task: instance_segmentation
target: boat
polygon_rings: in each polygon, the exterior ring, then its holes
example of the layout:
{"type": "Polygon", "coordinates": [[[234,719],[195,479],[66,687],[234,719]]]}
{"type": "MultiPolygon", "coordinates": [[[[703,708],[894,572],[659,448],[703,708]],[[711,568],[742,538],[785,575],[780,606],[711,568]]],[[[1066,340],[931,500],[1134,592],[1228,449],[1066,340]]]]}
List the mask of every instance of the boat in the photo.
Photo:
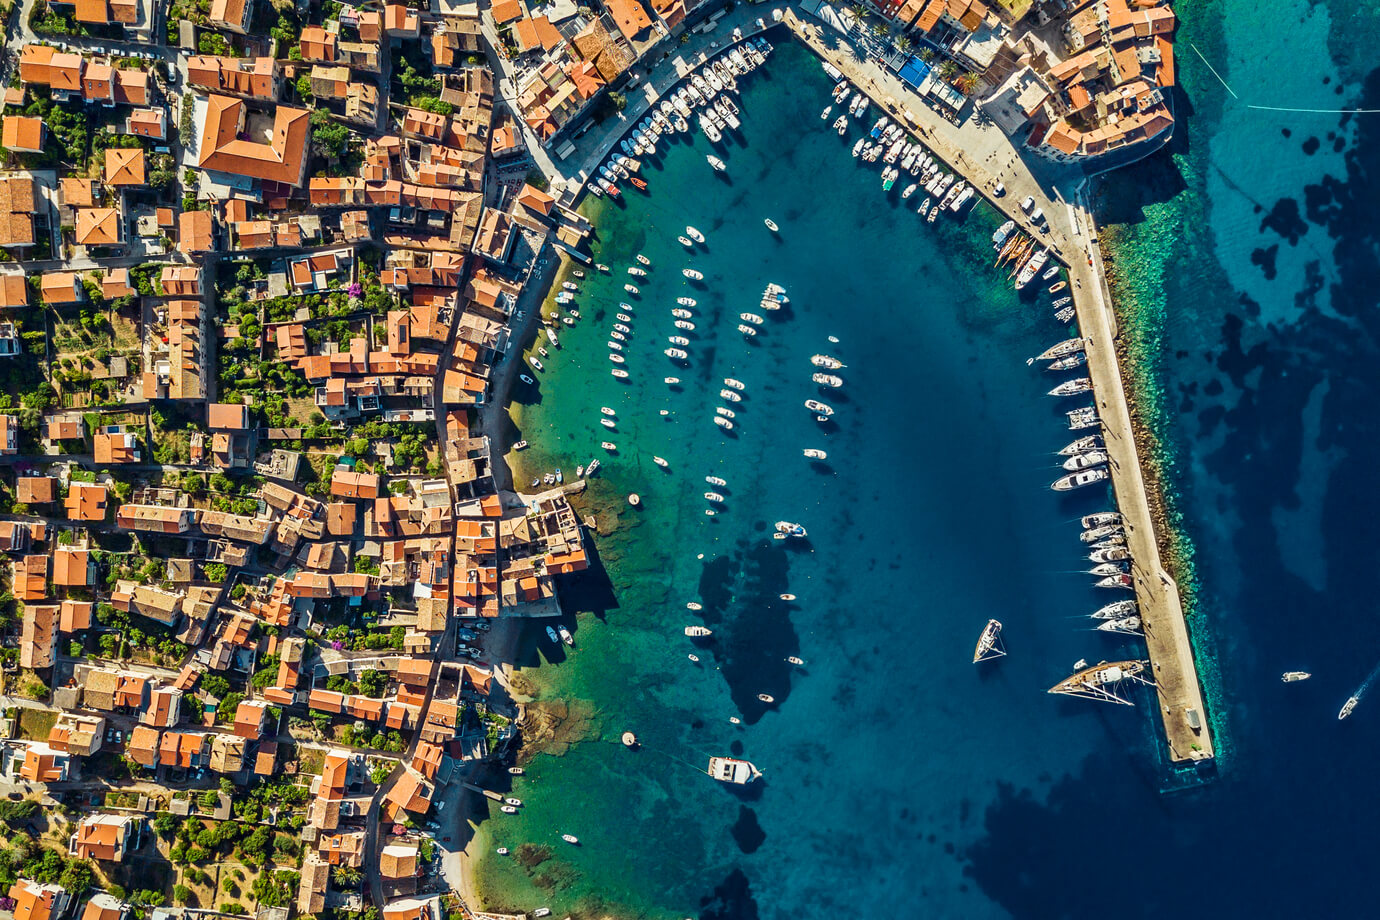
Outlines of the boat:
{"type": "Polygon", "coordinates": [[[835,388],[840,388],[843,384],[842,379],[836,375],[826,374],[821,372],[817,372],[812,375],[812,381],[818,384],[835,388]]]}
{"type": "Polygon", "coordinates": [[[1054,284],[1049,289],[1049,293],[1052,294],[1058,293],[1067,287],[1067,281],[1060,280],[1054,284]]]}
{"type": "Polygon", "coordinates": [[[1078,430],[1100,426],[1100,420],[1094,407],[1089,406],[1074,410],[1066,413],[1069,423],[1070,430],[1078,430]]]}
{"type": "Polygon", "coordinates": [[[1085,353],[1079,352],[1054,361],[1047,366],[1046,370],[1051,371],[1060,371],[1071,370],[1079,367],[1086,363],[1087,359],[1085,353]]]}
{"type": "Polygon", "coordinates": [[[697,270],[688,268],[682,270],[682,274],[687,278],[693,280],[703,280],[703,274],[697,270]]]}
{"type": "Polygon", "coordinates": [[[505,804],[511,805],[515,807],[521,807],[523,803],[521,800],[513,797],[505,797],[503,800],[505,804]]]}
{"type": "Polygon", "coordinates": [[[757,330],[751,326],[739,323],[737,327],[737,330],[745,335],[754,336],[757,334],[757,330]]]}
{"type": "Polygon", "coordinates": [[[727,430],[732,430],[734,426],[733,422],[726,418],[716,416],[713,420],[715,424],[727,430]]]}
{"type": "Polygon", "coordinates": [[[635,295],[640,294],[640,290],[635,286],[630,283],[624,284],[624,290],[630,293],[635,295]]]}
{"type": "Polygon", "coordinates": [[[742,397],[738,392],[727,388],[722,388],[719,393],[720,397],[732,402],[741,402],[742,397]]]}
{"type": "Polygon", "coordinates": [[[1100,482],[1108,479],[1110,474],[1105,467],[1081,470],[1058,479],[1051,484],[1051,489],[1058,491],[1068,491],[1100,482]]]}
{"type": "Polygon", "coordinates": [[[677,377],[672,376],[668,376],[663,378],[663,382],[668,385],[677,385],[682,381],[677,377]]]}
{"type": "Polygon", "coordinates": [[[918,183],[911,183],[902,191],[901,196],[903,200],[908,199],[913,195],[918,186],[918,183]]]}
{"type": "Polygon", "coordinates": [[[500,811],[506,814],[517,814],[517,807],[505,804],[500,807],[500,811]]]}
{"type": "Polygon", "coordinates": [[[612,419],[608,418],[601,418],[600,423],[605,427],[611,429],[616,429],[616,421],[612,419]]]}
{"type": "Polygon", "coordinates": [[[727,386],[733,389],[741,391],[746,389],[746,385],[741,381],[734,378],[724,378],[723,383],[727,386]]]}
{"type": "Polygon", "coordinates": [[[574,647],[575,643],[572,635],[564,625],[558,625],[557,630],[561,639],[567,646],[574,647]]]}
{"type": "Polygon", "coordinates": [[[1072,320],[1076,312],[1074,307],[1070,306],[1061,309],[1056,312],[1055,317],[1059,322],[1067,323],[1072,320]]]}
{"type": "Polygon", "coordinates": [[[549,327],[545,327],[544,331],[549,342],[555,347],[559,347],[559,342],[554,331],[549,327]]]}
{"type": "Polygon", "coordinates": [[[1004,656],[1007,654],[1001,642],[1002,623],[995,619],[989,619],[977,642],[973,659],[974,664],[1004,656]]]}
{"type": "Polygon", "coordinates": [[[1127,571],[1126,566],[1122,563],[1101,563],[1088,570],[1088,574],[1092,575],[1099,578],[1121,574],[1127,571]]]}
{"type": "Polygon", "coordinates": [[[1080,535],[1080,540],[1085,543],[1094,543],[1112,535],[1121,532],[1121,526],[1118,524],[1105,524],[1087,529],[1080,535]]]}
{"type": "Polygon", "coordinates": [[[738,785],[746,785],[758,779],[762,774],[753,764],[745,760],[727,757],[709,757],[707,774],[717,781],[738,785]]]}
{"type": "Polygon", "coordinates": [[[820,416],[829,417],[834,414],[833,408],[817,400],[806,400],[804,404],[806,408],[820,416]]]}
{"type": "Polygon", "coordinates": [[[679,329],[687,331],[694,331],[696,328],[695,324],[687,319],[678,319],[674,322],[674,326],[679,329]]]}
{"type": "Polygon", "coordinates": [[[763,693],[759,693],[756,698],[762,702],[767,704],[771,704],[775,703],[775,699],[771,695],[763,693]]]}
{"type": "Polygon", "coordinates": [[[518,451],[524,450],[528,447],[528,443],[526,439],[522,439],[524,440],[520,440],[513,445],[513,450],[518,451]]]}
{"type": "Polygon", "coordinates": [[[1122,516],[1117,512],[1100,512],[1085,516],[1081,520],[1082,526],[1086,529],[1091,529],[1099,527],[1122,523],[1122,516]]]}
{"type": "Polygon", "coordinates": [[[529,358],[529,362],[536,370],[540,371],[544,371],[544,366],[538,359],[534,358],[529,358]]]}
{"type": "Polygon", "coordinates": [[[693,625],[684,627],[684,634],[688,637],[707,637],[712,635],[712,630],[706,627],[698,625],[693,625]]]}
{"type": "Polygon", "coordinates": [[[736,418],[736,412],[725,407],[716,407],[716,414],[722,417],[731,419],[736,418]]]}
{"type": "Polygon", "coordinates": [[[688,339],[682,336],[676,335],[674,336],[669,336],[668,339],[673,345],[682,346],[687,346],[690,344],[688,339]]]}
{"type": "Polygon", "coordinates": [[[727,484],[723,478],[711,475],[709,475],[704,478],[706,482],[712,485],[721,487],[727,484]]]}
{"type": "Polygon", "coordinates": [[[856,158],[860,155],[863,149],[866,145],[866,139],[859,139],[853,147],[851,152],[853,157],[856,158]]]}
{"type": "Polygon", "coordinates": [[[609,355],[609,360],[617,364],[621,364],[625,363],[625,359],[622,355],[612,351],[609,355]]]}
{"type": "Polygon", "coordinates": [[[1150,682],[1138,676],[1148,668],[1148,662],[1140,660],[1128,660],[1115,662],[1103,662],[1079,671],[1052,687],[1048,692],[1082,697],[1127,705],[1135,705],[1117,694],[1117,685],[1126,680],[1144,683],[1150,682]]]}
{"type": "Polygon", "coordinates": [[[643,269],[637,266],[631,266],[627,269],[627,273],[635,277],[645,278],[647,276],[647,272],[643,269]]]}
{"type": "MultiPolygon", "coordinates": [[[[612,452],[616,452],[617,448],[616,444],[606,441],[601,442],[601,447],[606,450],[612,452]]],[[[588,475],[589,470],[587,470],[588,475]]]]}
{"type": "Polygon", "coordinates": [[[1101,550],[1116,547],[1126,547],[1127,541],[1125,534],[1120,533],[1116,533],[1100,541],[1090,545],[1090,550],[1101,550]]]}
{"type": "Polygon", "coordinates": [[[1350,696],[1347,700],[1339,713],[1338,718],[1339,721],[1348,717],[1359,702],[1359,696],[1350,696]]]}
{"type": "Polygon", "coordinates": [[[740,319],[755,325],[760,325],[764,323],[764,318],[759,315],[748,312],[740,313],[740,319]]]}
{"type": "Polygon", "coordinates": [[[691,226],[686,226],[686,235],[696,242],[701,243],[705,243],[705,237],[695,228],[691,226]]]}
{"type": "Polygon", "coordinates": [[[562,840],[572,845],[579,845],[579,839],[575,835],[569,834],[561,834],[562,840]]]}
{"type": "Polygon", "coordinates": [[[1057,309],[1065,306],[1071,304],[1072,300],[1071,296],[1066,296],[1056,300],[1052,303],[1052,307],[1057,309]]]}
{"type": "Polygon", "coordinates": [[[1094,586],[1102,588],[1121,588],[1129,590],[1133,590],[1133,580],[1129,574],[1122,574],[1122,575],[1106,577],[1096,582],[1094,586]]]}
{"type": "Polygon", "coordinates": [[[554,628],[548,625],[545,628],[548,638],[554,643],[559,644],[560,639],[554,628]]]}
{"type": "Polygon", "coordinates": [[[991,239],[994,248],[1000,248],[1005,242],[1007,238],[1016,227],[1016,222],[1013,220],[1007,220],[993,233],[991,239]]]}
{"type": "Polygon", "coordinates": [[[1131,635],[1143,635],[1141,621],[1138,615],[1124,618],[1106,620],[1096,627],[1097,631],[1131,635]]]}
{"type": "Polygon", "coordinates": [[[520,380],[524,383],[530,385],[535,383],[534,379],[526,374],[519,374],[520,380]]]}
{"type": "Polygon", "coordinates": [[[1125,548],[1120,546],[1112,546],[1101,549],[1097,549],[1090,553],[1088,557],[1093,563],[1102,563],[1126,561],[1131,558],[1129,551],[1125,548]]]}
{"type": "Polygon", "coordinates": [[[610,338],[618,342],[627,342],[627,336],[622,332],[615,329],[610,332],[610,338]]]}
{"type": "Polygon", "coordinates": [[[764,219],[764,224],[771,232],[775,233],[779,231],[778,225],[772,220],[768,218],[769,219],[764,219]]]}
{"type": "Polygon", "coordinates": [[[562,282],[562,286],[565,291],[573,292],[578,291],[578,287],[574,283],[569,281],[564,281],[566,282],[562,282]]]}
{"type": "Polygon", "coordinates": [[[1079,337],[1073,337],[1060,342],[1048,349],[1031,361],[1048,361],[1060,359],[1084,352],[1085,341],[1079,337]]]}
{"type": "Polygon", "coordinates": [[[816,449],[803,449],[803,455],[807,458],[821,460],[827,459],[827,454],[824,450],[816,449]]]}
{"type": "MultiPolygon", "coordinates": [[[[606,342],[606,346],[612,351],[621,352],[624,346],[618,341],[612,339],[606,342]]],[[[613,334],[617,336],[617,333],[613,334]]]]}
{"type": "Polygon", "coordinates": [[[711,491],[703,493],[705,499],[715,503],[722,503],[725,501],[724,497],[719,493],[711,491]]]}
{"type": "Polygon", "coordinates": [[[847,366],[840,361],[832,356],[817,354],[811,357],[811,361],[815,366],[830,369],[841,369],[847,366]]]}
{"type": "Polygon", "coordinates": [[[787,537],[804,538],[808,536],[806,529],[800,524],[782,520],[775,522],[774,528],[776,533],[787,537]]]}
{"type": "MultiPolygon", "coordinates": [[[[1090,435],[1078,439],[1067,445],[1057,453],[1061,456],[1066,457],[1095,450],[1099,450],[1103,448],[1101,437],[1097,435],[1090,435]]],[[[1085,528],[1089,525],[1084,524],[1085,528]]]]}
{"type": "Polygon", "coordinates": [[[1075,471],[1092,468],[1108,463],[1108,455],[1101,451],[1090,451],[1088,452],[1074,455],[1065,460],[1062,465],[1066,471],[1075,471]]]}
{"type": "Polygon", "coordinates": [[[1016,289],[1021,290],[1030,282],[1044,265],[1049,253],[1047,249],[1042,248],[1026,261],[1019,271],[1016,282],[1016,289]]]}
{"type": "Polygon", "coordinates": [[[693,307],[697,305],[697,301],[694,298],[686,296],[677,297],[677,303],[686,307],[693,307]]]}
{"type": "Polygon", "coordinates": [[[673,347],[669,347],[663,351],[669,357],[679,360],[685,360],[689,356],[684,350],[673,347]]]}
{"type": "Polygon", "coordinates": [[[596,263],[595,266],[596,270],[603,273],[607,273],[611,270],[608,265],[601,263],[596,263]]]}
{"type": "Polygon", "coordinates": [[[1090,615],[1095,619],[1115,619],[1125,617],[1136,613],[1138,608],[1135,600],[1122,600],[1103,606],[1090,615]]]}
{"type": "Polygon", "coordinates": [[[726,165],[722,159],[712,155],[707,155],[707,161],[715,171],[726,171],[726,165]]]}

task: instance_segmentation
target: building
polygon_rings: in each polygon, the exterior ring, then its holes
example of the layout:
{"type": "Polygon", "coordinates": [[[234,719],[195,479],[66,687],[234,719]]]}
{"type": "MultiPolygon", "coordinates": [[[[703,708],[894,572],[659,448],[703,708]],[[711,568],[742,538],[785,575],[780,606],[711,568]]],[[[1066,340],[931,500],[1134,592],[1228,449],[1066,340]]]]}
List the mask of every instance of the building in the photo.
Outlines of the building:
{"type": "Polygon", "coordinates": [[[9,889],[8,896],[15,903],[12,909],[14,920],[60,920],[67,911],[71,903],[71,895],[58,885],[42,884],[21,878],[9,889]]]}
{"type": "Polygon", "coordinates": [[[138,821],[132,816],[105,814],[87,815],[78,825],[76,833],[69,839],[69,854],[80,859],[91,859],[110,862],[123,862],[127,854],[137,847],[138,833],[138,821]]]}
{"type": "Polygon", "coordinates": [[[277,99],[280,93],[282,81],[281,69],[277,61],[270,57],[236,58],[196,55],[187,60],[188,80],[192,85],[217,93],[271,101],[277,99]]]}
{"type": "Polygon", "coordinates": [[[109,186],[118,187],[131,187],[144,186],[146,182],[146,167],[144,150],[140,148],[108,148],[105,152],[103,180],[109,186]]]}
{"type": "Polygon", "coordinates": [[[253,0],[212,0],[209,18],[209,23],[212,27],[241,34],[249,34],[252,18],[253,0]]]}
{"type": "Polygon", "coordinates": [[[247,108],[242,101],[215,93],[208,98],[201,133],[198,167],[211,172],[225,174],[228,178],[226,184],[234,185],[233,176],[294,187],[302,185],[306,166],[309,135],[309,111],[284,105],[276,106],[272,127],[256,138],[245,138],[247,108]]]}
{"type": "Polygon", "coordinates": [[[0,146],[13,152],[41,153],[46,139],[46,128],[41,118],[27,116],[5,116],[0,131],[0,146]]]}
{"type": "Polygon", "coordinates": [[[69,484],[69,489],[64,505],[69,520],[84,521],[103,521],[106,515],[108,506],[107,491],[105,484],[79,482],[74,481],[69,484]]]}
{"type": "Polygon", "coordinates": [[[119,526],[130,530],[170,534],[186,533],[195,524],[195,510],[188,508],[178,508],[167,506],[136,504],[120,505],[117,512],[116,521],[119,526]]]}

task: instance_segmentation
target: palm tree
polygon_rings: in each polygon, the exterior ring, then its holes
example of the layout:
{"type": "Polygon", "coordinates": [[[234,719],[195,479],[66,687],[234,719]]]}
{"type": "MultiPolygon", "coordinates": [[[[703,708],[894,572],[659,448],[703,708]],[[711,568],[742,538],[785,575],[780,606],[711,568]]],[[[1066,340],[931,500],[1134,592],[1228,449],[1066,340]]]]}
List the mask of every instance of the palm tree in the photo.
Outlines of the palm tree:
{"type": "Polygon", "coordinates": [[[906,35],[900,35],[895,41],[895,47],[903,54],[909,53],[913,47],[913,41],[906,35]]]}

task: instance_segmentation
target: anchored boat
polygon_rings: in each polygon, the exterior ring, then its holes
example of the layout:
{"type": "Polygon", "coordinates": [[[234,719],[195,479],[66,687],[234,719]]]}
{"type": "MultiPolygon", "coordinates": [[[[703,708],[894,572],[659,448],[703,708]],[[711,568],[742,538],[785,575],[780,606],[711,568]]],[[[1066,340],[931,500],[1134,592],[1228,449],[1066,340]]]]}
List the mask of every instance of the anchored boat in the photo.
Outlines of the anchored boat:
{"type": "Polygon", "coordinates": [[[1096,665],[1077,672],[1054,686],[1047,692],[1077,696],[1126,705],[1135,705],[1117,694],[1117,685],[1126,680],[1147,684],[1151,682],[1139,676],[1148,666],[1148,661],[1128,660],[1110,663],[1103,661],[1096,665]]]}
{"type": "Polygon", "coordinates": [[[974,664],[1006,655],[1007,654],[1001,642],[1002,623],[995,619],[989,619],[977,642],[973,659],[974,664]]]}
{"type": "Polygon", "coordinates": [[[762,773],[751,763],[745,760],[725,757],[710,757],[707,772],[713,779],[722,782],[740,785],[746,785],[761,777],[762,773]]]}

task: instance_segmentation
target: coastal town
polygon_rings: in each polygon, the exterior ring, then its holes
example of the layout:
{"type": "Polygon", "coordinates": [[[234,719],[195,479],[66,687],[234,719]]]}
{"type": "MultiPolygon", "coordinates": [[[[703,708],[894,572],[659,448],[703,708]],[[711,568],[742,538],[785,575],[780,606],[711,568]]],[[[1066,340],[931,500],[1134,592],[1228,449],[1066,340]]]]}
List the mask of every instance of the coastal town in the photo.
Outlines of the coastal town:
{"type": "MultiPolygon", "coordinates": [[[[1082,4],[917,0],[843,9],[656,0],[421,5],[253,0],[28,0],[8,6],[0,208],[0,589],[0,769],[4,907],[23,920],[162,920],[215,915],[441,920],[480,913],[462,859],[478,776],[517,768],[523,713],[509,682],[522,636],[559,622],[562,582],[590,567],[594,550],[579,477],[512,483],[507,402],[559,268],[592,265],[583,195],[621,193],[599,166],[675,84],[744,35],[795,33],[829,58],[819,36],[850,42],[852,81],[892,80],[895,110],[978,194],[1002,208],[1085,279],[1075,300],[1102,295],[1091,252],[1082,266],[1077,217],[1024,176],[1085,176],[1151,154],[1173,134],[1173,12],[1162,2],[1103,0],[1082,4]],[[1013,155],[1005,173],[951,157],[973,129],[1004,140],[1013,155]],[[1014,206],[1029,194],[1047,220],[1014,206]]],[[[1117,375],[1109,326],[1101,375],[1117,375]]],[[[1081,326],[1084,314],[1108,314],[1105,302],[1078,302],[1081,326]]]]}

